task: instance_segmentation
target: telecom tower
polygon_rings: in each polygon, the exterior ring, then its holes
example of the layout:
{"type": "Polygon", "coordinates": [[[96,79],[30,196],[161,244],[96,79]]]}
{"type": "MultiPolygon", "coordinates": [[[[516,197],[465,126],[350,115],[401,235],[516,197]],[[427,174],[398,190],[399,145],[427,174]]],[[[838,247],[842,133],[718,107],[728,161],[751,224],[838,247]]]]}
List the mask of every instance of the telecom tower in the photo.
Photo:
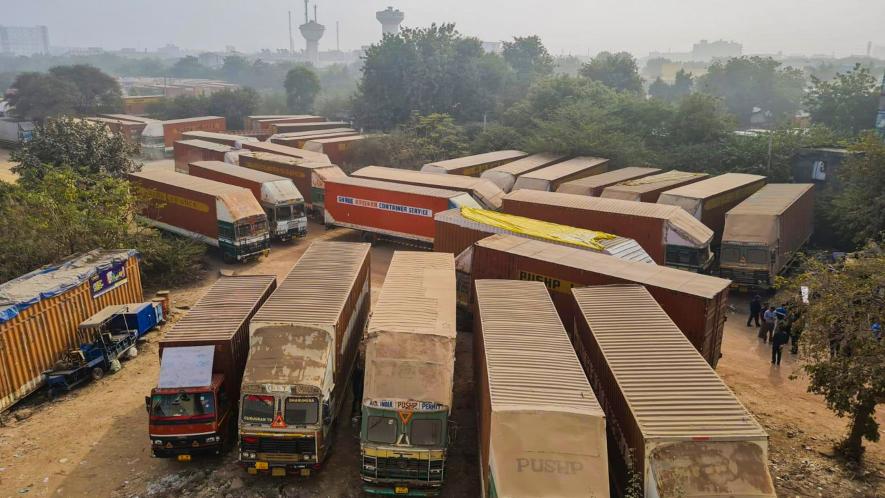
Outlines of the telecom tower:
{"type": "Polygon", "coordinates": [[[314,7],[314,19],[310,21],[308,11],[308,4],[309,0],[304,0],[305,9],[305,23],[298,27],[306,42],[306,48],[305,53],[308,60],[316,66],[319,62],[318,53],[319,55],[318,44],[325,31],[325,27],[317,22],[316,9],[316,4],[314,7]]]}
{"type": "Polygon", "coordinates": [[[399,10],[394,10],[393,7],[387,7],[387,9],[376,12],[376,18],[382,25],[382,35],[390,34],[395,36],[399,31],[399,26],[404,19],[404,13],[399,10]]]}

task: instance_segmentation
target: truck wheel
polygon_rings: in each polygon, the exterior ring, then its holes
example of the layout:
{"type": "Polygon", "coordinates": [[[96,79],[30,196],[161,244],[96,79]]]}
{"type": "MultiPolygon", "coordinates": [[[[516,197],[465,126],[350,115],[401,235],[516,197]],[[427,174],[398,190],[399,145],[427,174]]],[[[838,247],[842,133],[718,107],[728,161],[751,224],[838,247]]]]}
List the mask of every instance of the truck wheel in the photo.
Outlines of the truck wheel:
{"type": "Polygon", "coordinates": [[[137,357],[138,353],[137,349],[134,345],[128,349],[126,353],[127,360],[128,359],[133,359],[137,357]]]}
{"type": "Polygon", "coordinates": [[[105,372],[104,371],[101,367],[94,367],[91,372],[91,376],[93,380],[97,381],[103,378],[105,372]]]}

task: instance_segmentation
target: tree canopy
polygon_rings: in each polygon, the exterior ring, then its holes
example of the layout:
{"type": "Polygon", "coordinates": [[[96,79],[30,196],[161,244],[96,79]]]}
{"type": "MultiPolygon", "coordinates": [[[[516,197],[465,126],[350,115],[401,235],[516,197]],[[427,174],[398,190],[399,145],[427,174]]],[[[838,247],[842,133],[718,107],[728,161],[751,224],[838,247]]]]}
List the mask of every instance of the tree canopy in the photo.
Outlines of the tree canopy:
{"type": "Polygon", "coordinates": [[[811,75],[811,87],[805,98],[805,104],[814,122],[823,124],[836,131],[851,136],[856,135],[862,130],[873,128],[875,124],[879,90],[877,82],[868,69],[857,64],[846,73],[837,73],[832,80],[826,81],[811,75]]]}
{"type": "Polygon", "coordinates": [[[466,155],[468,151],[468,142],[464,131],[454,123],[453,117],[443,114],[433,114],[422,116],[416,113],[411,116],[409,122],[390,133],[369,138],[355,145],[351,150],[354,166],[381,165],[406,169],[418,169],[426,163],[466,155]]]}
{"type": "Polygon", "coordinates": [[[639,74],[636,61],[631,54],[624,52],[612,53],[604,51],[600,53],[588,63],[583,65],[580,71],[581,76],[597,81],[610,88],[617,90],[638,93],[643,92],[642,79],[639,74]]]}
{"type": "Polygon", "coordinates": [[[51,117],[66,115],[89,115],[98,113],[119,112],[122,108],[122,93],[118,83],[112,78],[93,67],[85,65],[59,66],[51,68],[48,73],[27,72],[18,75],[12,84],[9,100],[17,116],[39,122],[51,117]]]}
{"type": "Polygon", "coordinates": [[[839,172],[842,184],[842,188],[833,199],[833,207],[827,216],[832,220],[831,226],[844,238],[857,245],[862,244],[867,240],[882,240],[885,235],[885,173],[885,145],[880,137],[872,132],[867,132],[854,144],[849,149],[853,154],[843,163],[839,172]]]}
{"type": "Polygon", "coordinates": [[[180,95],[172,99],[168,99],[148,106],[147,113],[153,117],[160,119],[177,119],[190,117],[212,115],[225,117],[228,128],[232,130],[243,129],[245,117],[256,113],[261,105],[261,98],[257,91],[249,87],[233,89],[225,89],[215,92],[209,96],[180,95]]]}
{"type": "Polygon", "coordinates": [[[287,73],[284,85],[286,91],[288,108],[290,112],[301,113],[308,113],[313,112],[316,97],[321,88],[319,79],[315,72],[309,67],[302,65],[292,69],[287,73]]]}
{"type": "Polygon", "coordinates": [[[554,67],[554,61],[537,35],[523,37],[514,37],[512,42],[503,42],[503,57],[506,62],[516,73],[517,81],[526,86],[553,73],[554,67]]]}

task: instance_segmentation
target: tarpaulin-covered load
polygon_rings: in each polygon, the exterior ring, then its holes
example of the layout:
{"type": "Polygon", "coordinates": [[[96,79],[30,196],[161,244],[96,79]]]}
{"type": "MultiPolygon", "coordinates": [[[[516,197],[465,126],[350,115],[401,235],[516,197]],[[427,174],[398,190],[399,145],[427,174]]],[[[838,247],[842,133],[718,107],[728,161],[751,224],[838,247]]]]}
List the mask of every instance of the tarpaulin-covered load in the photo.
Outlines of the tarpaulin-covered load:
{"type": "Polygon", "coordinates": [[[622,493],[628,479],[626,462],[630,461],[642,482],[642,495],[666,498],[689,497],[743,497],[776,498],[768,466],[768,437],[765,431],[686,339],[682,332],[646,289],[639,285],[610,285],[572,289],[579,312],[575,318],[572,338],[585,370],[605,412],[613,446],[620,451],[609,455],[616,483],[622,493]]]}
{"type": "Polygon", "coordinates": [[[83,321],[108,306],[143,301],[137,251],[132,250],[97,250],[68,258],[60,264],[43,267],[0,285],[0,410],[5,409],[40,386],[44,379],[43,372],[53,366],[61,354],[77,346],[77,326],[83,321]]]}
{"type": "Polygon", "coordinates": [[[652,203],[656,202],[662,192],[681,186],[696,182],[708,177],[707,173],[697,173],[674,170],[667,172],[626,181],[605,188],[600,197],[652,203]]]}
{"type": "Polygon", "coordinates": [[[482,496],[525,498],[609,496],[608,459],[605,418],[546,289],[540,282],[497,280],[477,280],[474,315],[474,364],[478,394],[479,436],[482,496]]]}
{"type": "Polygon", "coordinates": [[[584,195],[597,197],[601,195],[605,188],[626,181],[633,180],[659,173],[660,169],[656,168],[642,167],[627,167],[567,182],[559,186],[556,192],[584,195]]]}
{"type": "Polygon", "coordinates": [[[562,183],[607,172],[609,160],[604,158],[580,156],[521,175],[513,186],[513,190],[526,189],[546,191],[555,191],[562,183]]]}
{"type": "Polygon", "coordinates": [[[504,192],[488,180],[479,178],[459,175],[442,175],[416,171],[377,166],[368,166],[355,171],[351,176],[362,178],[443,189],[469,193],[478,202],[490,209],[500,209],[504,192]]]}
{"type": "Polygon", "coordinates": [[[556,163],[564,160],[569,156],[550,153],[538,153],[493,168],[485,171],[481,174],[481,178],[487,179],[495,184],[505,192],[510,192],[519,176],[530,172],[556,163]]]}
{"type": "Polygon", "coordinates": [[[524,157],[529,154],[516,150],[501,150],[485,153],[429,163],[422,166],[421,171],[425,172],[443,174],[451,174],[469,176],[479,176],[482,172],[524,157]]]}
{"type": "Polygon", "coordinates": [[[416,401],[425,404],[420,406],[438,405],[451,410],[455,353],[455,278],[452,254],[397,251],[393,256],[379,299],[373,308],[366,335],[366,360],[363,403],[375,407],[387,407],[386,400],[392,403],[416,401]]]}

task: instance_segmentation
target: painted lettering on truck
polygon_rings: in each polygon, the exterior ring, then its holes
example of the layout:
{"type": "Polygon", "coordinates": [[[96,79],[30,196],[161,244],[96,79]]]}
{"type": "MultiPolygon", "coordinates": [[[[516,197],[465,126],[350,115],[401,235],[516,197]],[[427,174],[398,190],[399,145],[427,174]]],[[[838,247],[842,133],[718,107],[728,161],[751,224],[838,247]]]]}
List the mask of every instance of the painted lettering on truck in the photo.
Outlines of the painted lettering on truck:
{"type": "Polygon", "coordinates": [[[567,475],[574,475],[583,470],[584,466],[581,462],[577,461],[553,459],[535,458],[516,458],[516,466],[518,472],[526,472],[567,475]]]}
{"type": "Polygon", "coordinates": [[[519,270],[518,272],[519,276],[519,280],[526,281],[535,281],[542,282],[549,290],[566,294],[570,293],[571,289],[579,286],[576,283],[548,276],[519,270]]]}
{"type": "Polygon", "coordinates": [[[209,206],[204,203],[196,201],[172,194],[161,192],[157,190],[148,188],[142,188],[140,193],[142,197],[146,197],[155,200],[168,204],[178,205],[183,207],[205,213],[209,213],[209,206]]]}
{"type": "Polygon", "coordinates": [[[338,203],[370,208],[399,213],[427,217],[433,217],[433,212],[429,209],[416,207],[376,201],[362,199],[339,195],[337,198],[338,203]]]}

